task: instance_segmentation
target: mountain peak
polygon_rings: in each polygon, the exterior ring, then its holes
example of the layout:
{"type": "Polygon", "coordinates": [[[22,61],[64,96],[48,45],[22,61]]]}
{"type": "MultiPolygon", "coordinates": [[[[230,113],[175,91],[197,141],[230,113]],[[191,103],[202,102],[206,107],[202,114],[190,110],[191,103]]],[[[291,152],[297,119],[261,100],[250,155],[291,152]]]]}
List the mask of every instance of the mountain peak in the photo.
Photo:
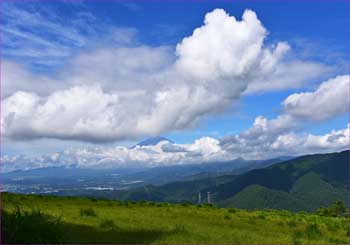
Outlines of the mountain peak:
{"type": "Polygon", "coordinates": [[[156,136],[158,137],[152,137],[144,140],[135,145],[136,146],[131,147],[131,149],[136,147],[137,146],[145,146],[156,145],[160,142],[162,141],[166,141],[170,143],[174,143],[174,142],[166,138],[161,136],[156,136]]]}

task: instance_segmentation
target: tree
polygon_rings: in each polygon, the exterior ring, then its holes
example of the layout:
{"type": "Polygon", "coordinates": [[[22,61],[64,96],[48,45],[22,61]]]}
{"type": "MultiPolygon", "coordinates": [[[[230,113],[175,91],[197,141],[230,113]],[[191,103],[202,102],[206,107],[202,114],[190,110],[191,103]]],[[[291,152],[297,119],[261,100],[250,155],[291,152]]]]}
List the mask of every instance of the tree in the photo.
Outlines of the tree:
{"type": "Polygon", "coordinates": [[[320,207],[320,208],[316,210],[316,214],[321,215],[319,216],[335,217],[339,217],[344,215],[346,211],[346,209],[344,203],[341,201],[336,201],[333,205],[327,208],[328,207],[320,207]]]}

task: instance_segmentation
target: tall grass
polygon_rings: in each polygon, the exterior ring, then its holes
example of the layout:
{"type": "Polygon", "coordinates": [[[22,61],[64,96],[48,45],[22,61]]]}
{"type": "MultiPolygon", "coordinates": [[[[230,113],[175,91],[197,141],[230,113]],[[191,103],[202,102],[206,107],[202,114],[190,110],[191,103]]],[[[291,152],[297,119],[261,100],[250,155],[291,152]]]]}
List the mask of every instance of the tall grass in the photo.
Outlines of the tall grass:
{"type": "Polygon", "coordinates": [[[209,205],[173,204],[165,204],[149,202],[122,202],[98,199],[97,201],[85,198],[54,197],[29,195],[28,196],[11,194],[2,194],[3,202],[2,221],[3,243],[14,243],[18,244],[29,243],[65,243],[74,244],[90,243],[119,244],[131,243],[146,244],[150,243],[161,244],[340,244],[350,244],[350,236],[346,235],[348,220],[344,217],[328,217],[307,213],[293,213],[285,211],[267,210],[250,211],[246,210],[217,208],[209,205]],[[30,209],[31,205],[38,209],[30,209]],[[62,213],[62,218],[56,215],[62,213]],[[21,207],[16,206],[20,203],[21,207]]]}
{"type": "Polygon", "coordinates": [[[90,208],[84,208],[80,209],[80,216],[83,217],[97,217],[97,214],[94,209],[90,208]]]}
{"type": "Polygon", "coordinates": [[[17,206],[15,210],[11,213],[6,212],[2,210],[1,215],[2,221],[1,219],[3,235],[2,238],[2,243],[13,243],[17,244],[32,243],[38,243],[36,244],[45,243],[63,243],[63,231],[61,225],[61,217],[54,217],[44,214],[41,210],[35,209],[28,211],[23,211],[17,206]]]}

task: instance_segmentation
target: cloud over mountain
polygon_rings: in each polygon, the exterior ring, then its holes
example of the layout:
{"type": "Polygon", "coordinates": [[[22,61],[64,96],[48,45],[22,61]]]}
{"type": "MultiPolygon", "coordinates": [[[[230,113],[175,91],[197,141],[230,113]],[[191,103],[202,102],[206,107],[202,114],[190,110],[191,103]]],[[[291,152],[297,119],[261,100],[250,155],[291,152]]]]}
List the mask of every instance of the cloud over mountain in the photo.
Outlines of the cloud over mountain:
{"type": "Polygon", "coordinates": [[[58,152],[50,154],[46,154],[33,157],[17,156],[4,156],[1,158],[2,166],[2,171],[6,172],[21,169],[29,169],[45,167],[60,166],[66,167],[74,165],[79,168],[110,168],[133,167],[145,167],[162,166],[180,164],[199,163],[227,159],[224,153],[220,148],[218,140],[207,137],[203,137],[190,144],[177,144],[166,141],[161,141],[154,145],[140,146],[138,145],[133,148],[129,148],[124,146],[119,146],[111,148],[103,148],[101,147],[68,149],[62,152],[58,152]]]}
{"type": "Polygon", "coordinates": [[[130,148],[124,146],[110,147],[80,148],[70,149],[60,152],[29,157],[30,156],[2,156],[1,159],[2,166],[1,171],[6,172],[17,170],[24,170],[47,167],[71,167],[100,169],[109,168],[114,169],[121,168],[167,166],[182,164],[199,164],[209,162],[213,162],[231,160],[238,158],[251,159],[267,159],[282,156],[295,156],[313,153],[321,153],[339,151],[348,149],[349,143],[350,131],[348,124],[347,128],[339,130],[334,130],[324,135],[285,133],[266,140],[266,137],[259,137],[255,139],[235,135],[218,140],[210,137],[202,137],[189,144],[181,144],[171,143],[167,141],[160,141],[156,145],[138,146],[130,148]]]}

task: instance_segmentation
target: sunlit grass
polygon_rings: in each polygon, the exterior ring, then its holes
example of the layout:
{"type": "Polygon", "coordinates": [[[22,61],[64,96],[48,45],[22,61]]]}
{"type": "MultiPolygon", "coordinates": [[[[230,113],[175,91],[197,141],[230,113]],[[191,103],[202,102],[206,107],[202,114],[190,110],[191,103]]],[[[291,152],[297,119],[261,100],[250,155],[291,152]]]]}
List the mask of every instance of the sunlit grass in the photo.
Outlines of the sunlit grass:
{"type": "MultiPolygon", "coordinates": [[[[23,195],[2,193],[3,207],[7,214],[4,221],[6,227],[6,218],[10,217],[18,205],[23,212],[31,213],[33,208],[40,211],[52,220],[60,219],[60,228],[63,232],[61,238],[63,243],[145,243],[168,244],[284,244],[335,244],[339,243],[349,244],[350,240],[346,233],[347,220],[343,218],[324,217],[313,214],[300,213],[294,214],[287,211],[268,210],[252,211],[247,210],[218,208],[205,205],[200,206],[187,204],[181,205],[146,202],[124,202],[83,198],[77,198],[23,195]]],[[[35,241],[32,236],[31,241],[35,241]]]]}

